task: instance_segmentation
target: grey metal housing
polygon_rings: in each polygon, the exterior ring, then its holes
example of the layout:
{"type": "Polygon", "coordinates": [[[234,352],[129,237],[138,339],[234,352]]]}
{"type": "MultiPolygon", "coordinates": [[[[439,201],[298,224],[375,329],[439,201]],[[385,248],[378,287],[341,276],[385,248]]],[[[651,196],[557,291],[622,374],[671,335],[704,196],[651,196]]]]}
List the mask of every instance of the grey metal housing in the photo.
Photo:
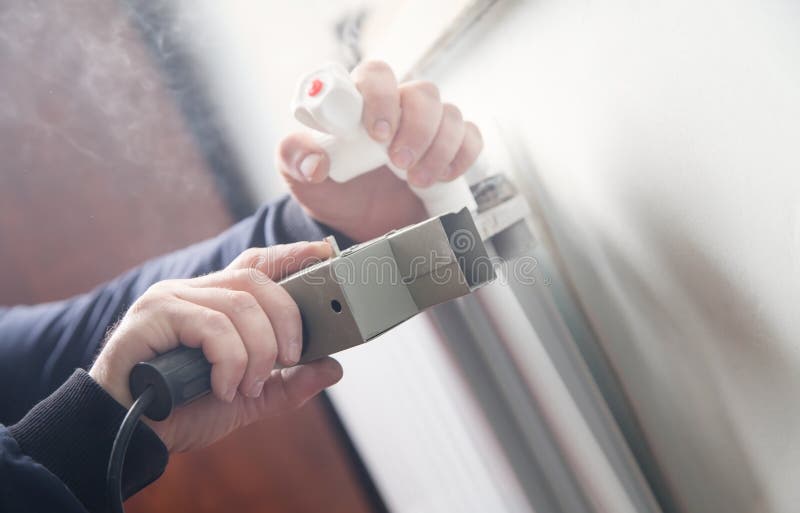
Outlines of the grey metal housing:
{"type": "Polygon", "coordinates": [[[364,343],[432,306],[467,294],[495,278],[495,271],[469,211],[465,208],[460,211],[432,218],[347,249],[337,256],[293,275],[280,283],[297,303],[303,317],[304,347],[300,364],[364,343]]]}

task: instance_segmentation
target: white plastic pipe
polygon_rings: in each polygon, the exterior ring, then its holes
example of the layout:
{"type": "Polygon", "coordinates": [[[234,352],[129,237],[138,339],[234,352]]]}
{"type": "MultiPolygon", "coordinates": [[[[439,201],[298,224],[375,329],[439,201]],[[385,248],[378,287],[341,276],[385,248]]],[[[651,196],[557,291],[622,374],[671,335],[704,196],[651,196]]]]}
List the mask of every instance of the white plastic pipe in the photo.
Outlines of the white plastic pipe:
{"type": "MultiPolygon", "coordinates": [[[[329,177],[335,181],[345,182],[382,165],[387,165],[400,179],[407,180],[406,171],[396,167],[390,162],[386,145],[371,138],[361,122],[363,107],[363,98],[343,66],[334,63],[325,66],[303,77],[299,83],[292,105],[293,115],[303,124],[314,130],[317,141],[328,154],[330,161],[329,177]]],[[[427,188],[410,187],[421,200],[430,216],[459,210],[465,206],[475,209],[475,202],[465,178],[461,177],[450,182],[439,182],[427,188]]]]}

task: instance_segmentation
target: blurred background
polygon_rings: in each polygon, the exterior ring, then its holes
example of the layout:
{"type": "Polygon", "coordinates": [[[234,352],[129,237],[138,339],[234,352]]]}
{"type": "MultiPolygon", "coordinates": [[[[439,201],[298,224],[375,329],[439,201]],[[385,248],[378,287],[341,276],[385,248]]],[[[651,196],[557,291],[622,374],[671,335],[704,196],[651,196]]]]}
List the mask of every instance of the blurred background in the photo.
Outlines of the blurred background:
{"type": "Polygon", "coordinates": [[[387,60],[401,78],[429,78],[484,131],[488,166],[512,179],[532,207],[538,282],[490,288],[407,323],[377,341],[341,354],[345,380],[294,414],[257,423],[202,451],[174,456],[163,478],[127,502],[128,511],[357,512],[794,512],[800,499],[800,410],[794,401],[800,391],[800,322],[800,156],[800,5],[789,0],[677,1],[471,0],[305,0],[293,2],[246,0],[74,0],[59,2],[4,0],[0,13],[0,305],[42,302],[80,293],[147,259],[217,234],[286,190],[272,165],[275,145],[286,133],[299,129],[288,107],[299,76],[331,59],[352,67],[365,57],[387,60]]]}

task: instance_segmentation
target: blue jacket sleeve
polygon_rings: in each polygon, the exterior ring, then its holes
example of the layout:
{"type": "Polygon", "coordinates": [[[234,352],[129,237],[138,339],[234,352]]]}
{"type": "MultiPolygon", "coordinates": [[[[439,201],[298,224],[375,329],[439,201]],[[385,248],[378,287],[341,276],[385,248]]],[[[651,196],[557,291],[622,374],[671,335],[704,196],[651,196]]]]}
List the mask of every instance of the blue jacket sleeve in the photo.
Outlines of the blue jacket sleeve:
{"type": "MultiPolygon", "coordinates": [[[[125,411],[80,369],[90,365],[107,332],[133,302],[152,284],[163,279],[193,277],[221,269],[245,249],[306,240],[318,240],[332,231],[308,218],[297,203],[287,197],[263,207],[253,216],[242,221],[217,237],[145,263],[86,294],[62,301],[30,306],[18,306],[0,310],[0,510],[49,511],[103,511],[106,505],[101,485],[111,441],[125,411]]],[[[159,476],[166,464],[166,451],[157,436],[141,425],[140,432],[134,435],[131,447],[138,444],[139,461],[123,472],[125,495],[130,495],[159,476]]]]}
{"type": "Polygon", "coordinates": [[[82,513],[86,511],[82,504],[63,482],[55,475],[47,470],[21,451],[16,441],[4,426],[0,426],[0,508],[4,511],[28,511],[33,512],[60,511],[66,513],[82,513]]]}
{"type": "MultiPolygon", "coordinates": [[[[115,435],[126,413],[125,409],[110,396],[83,370],[77,370],[59,389],[37,404],[17,423],[7,428],[0,424],[0,511],[51,512],[105,512],[111,507],[105,492],[105,474],[115,435]]],[[[166,448],[156,433],[140,422],[134,430],[124,463],[122,475],[122,494],[127,498],[160,476],[166,467],[168,456],[166,448]]]]}
{"type": "Polygon", "coordinates": [[[19,306],[0,310],[0,423],[8,425],[17,421],[37,402],[51,393],[65,381],[76,368],[85,368],[90,365],[106,333],[121,317],[129,306],[151,285],[163,279],[193,277],[222,269],[245,249],[306,240],[318,240],[332,231],[312,221],[294,200],[285,197],[273,203],[265,205],[253,216],[242,221],[216,237],[150,261],[83,295],[62,301],[31,306],[19,306]]]}

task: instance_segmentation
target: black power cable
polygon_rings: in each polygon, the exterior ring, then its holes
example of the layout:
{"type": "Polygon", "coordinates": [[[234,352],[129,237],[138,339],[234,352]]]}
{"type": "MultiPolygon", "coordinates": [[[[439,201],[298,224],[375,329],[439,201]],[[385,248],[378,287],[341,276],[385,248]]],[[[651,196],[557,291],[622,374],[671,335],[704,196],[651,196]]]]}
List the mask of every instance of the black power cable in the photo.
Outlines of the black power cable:
{"type": "Polygon", "coordinates": [[[141,416],[155,398],[155,388],[147,387],[141,395],[135,400],[121,424],[114,441],[107,470],[106,483],[106,491],[113,513],[124,513],[124,509],[121,488],[121,476],[126,453],[133,433],[141,416]]]}
{"type": "Polygon", "coordinates": [[[113,443],[106,476],[106,493],[113,513],[124,513],[121,491],[121,476],[125,457],[132,435],[141,416],[145,415],[154,421],[165,420],[175,408],[192,401],[210,392],[210,377],[211,365],[204,357],[201,349],[182,346],[148,361],[137,363],[131,371],[129,378],[130,391],[135,400],[122,422],[113,443]]]}

